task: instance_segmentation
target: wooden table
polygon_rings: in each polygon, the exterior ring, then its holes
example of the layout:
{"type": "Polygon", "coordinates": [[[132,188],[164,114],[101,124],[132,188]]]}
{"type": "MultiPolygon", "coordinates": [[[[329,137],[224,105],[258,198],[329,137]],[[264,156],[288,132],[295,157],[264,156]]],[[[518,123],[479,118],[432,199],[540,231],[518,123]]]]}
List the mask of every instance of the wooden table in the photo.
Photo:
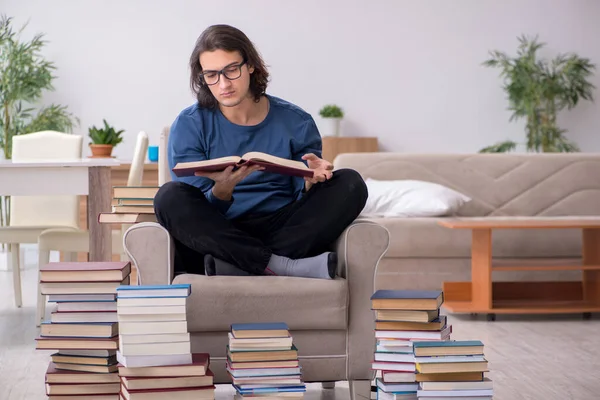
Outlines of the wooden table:
{"type": "Polygon", "coordinates": [[[0,160],[0,194],[13,196],[40,195],[85,195],[87,199],[87,216],[89,228],[90,248],[89,261],[111,261],[112,246],[110,226],[98,224],[98,213],[105,211],[110,211],[112,194],[110,181],[111,167],[119,165],[119,162],[113,159],[91,158],[89,159],[37,161],[26,162],[7,160],[0,160]]]}
{"type": "Polygon", "coordinates": [[[584,317],[589,318],[592,312],[600,312],[600,217],[494,217],[445,219],[438,220],[440,225],[452,229],[470,229],[472,233],[471,258],[471,282],[443,282],[443,288],[445,300],[444,307],[451,312],[460,313],[488,313],[488,319],[494,320],[497,313],[512,314],[521,314],[584,313],[584,317]],[[502,260],[494,260],[492,256],[492,232],[496,229],[582,229],[582,251],[581,258],[574,259],[536,258],[502,260]],[[568,270],[582,271],[582,280],[571,282],[492,282],[492,271],[553,271],[568,270]]]}

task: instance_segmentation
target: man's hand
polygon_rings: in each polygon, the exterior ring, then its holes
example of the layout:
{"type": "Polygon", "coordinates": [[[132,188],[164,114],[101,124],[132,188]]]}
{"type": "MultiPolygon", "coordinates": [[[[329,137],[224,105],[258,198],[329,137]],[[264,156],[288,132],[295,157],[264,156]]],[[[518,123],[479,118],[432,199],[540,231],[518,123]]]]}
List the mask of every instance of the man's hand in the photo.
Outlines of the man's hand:
{"type": "Polygon", "coordinates": [[[235,186],[253,172],[257,171],[264,170],[264,167],[254,165],[249,167],[243,166],[233,172],[233,166],[229,166],[225,170],[217,172],[196,172],[195,175],[205,177],[214,181],[215,183],[212,189],[212,192],[214,196],[222,200],[227,201],[231,200],[235,186]]]}
{"type": "Polygon", "coordinates": [[[310,190],[310,189],[314,183],[323,182],[331,178],[333,174],[333,165],[329,162],[323,159],[322,159],[311,153],[303,155],[302,159],[307,161],[308,168],[314,171],[313,178],[305,177],[305,185],[306,191],[310,190]]]}

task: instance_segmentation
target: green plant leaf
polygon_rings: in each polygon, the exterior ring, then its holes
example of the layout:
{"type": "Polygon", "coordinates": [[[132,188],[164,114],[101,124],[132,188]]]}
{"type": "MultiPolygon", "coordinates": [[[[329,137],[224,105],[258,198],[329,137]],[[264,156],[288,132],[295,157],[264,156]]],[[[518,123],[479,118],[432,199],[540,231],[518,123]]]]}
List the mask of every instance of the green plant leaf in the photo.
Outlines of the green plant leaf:
{"type": "Polygon", "coordinates": [[[319,113],[323,118],[343,118],[344,114],[343,110],[340,107],[336,105],[330,104],[331,105],[326,105],[322,107],[319,113]]]}
{"type": "MultiPolygon", "coordinates": [[[[528,151],[577,151],[577,146],[563,137],[565,132],[557,124],[557,114],[565,108],[571,109],[581,102],[581,99],[593,101],[593,92],[595,88],[590,79],[596,67],[589,59],[580,57],[574,54],[559,54],[551,60],[537,59],[537,52],[546,45],[539,41],[537,36],[532,38],[522,35],[517,38],[519,43],[515,57],[509,57],[504,52],[493,50],[489,52],[491,58],[483,62],[485,67],[499,68],[502,81],[502,88],[507,95],[510,113],[509,123],[525,117],[526,145],[528,151]]],[[[502,151],[508,147],[498,144],[484,148],[487,152],[502,151]]]]}
{"type": "Polygon", "coordinates": [[[517,143],[512,141],[505,141],[484,148],[479,151],[479,153],[503,153],[513,151],[516,149],[517,143]]]}
{"type": "Polygon", "coordinates": [[[50,129],[66,132],[70,132],[73,126],[79,124],[77,118],[67,111],[67,107],[56,105],[23,108],[22,103],[32,107],[41,99],[45,91],[54,89],[52,82],[55,78],[53,74],[56,68],[54,64],[43,57],[42,50],[47,43],[43,34],[37,34],[29,41],[22,41],[20,35],[26,25],[16,32],[12,25],[12,18],[2,15],[0,21],[0,144],[6,158],[11,158],[12,137],[21,134],[50,129]],[[35,117],[33,111],[39,109],[35,117]]]}

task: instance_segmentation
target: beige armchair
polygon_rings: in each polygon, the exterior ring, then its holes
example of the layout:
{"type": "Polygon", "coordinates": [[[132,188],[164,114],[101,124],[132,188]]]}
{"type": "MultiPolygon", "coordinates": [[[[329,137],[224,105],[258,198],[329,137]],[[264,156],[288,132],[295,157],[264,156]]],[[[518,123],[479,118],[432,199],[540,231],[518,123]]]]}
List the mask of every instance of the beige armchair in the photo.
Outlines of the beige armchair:
{"type": "MultiPolygon", "coordinates": [[[[141,284],[191,283],[192,288],[187,307],[188,325],[194,352],[206,352],[210,354],[216,383],[230,383],[225,370],[227,335],[231,323],[280,321],[288,323],[298,350],[305,382],[323,382],[326,388],[336,381],[350,381],[351,399],[369,399],[372,376],[371,364],[375,345],[373,317],[370,298],[374,288],[374,278],[379,261],[386,252],[389,242],[388,230],[377,224],[369,222],[356,222],[347,228],[335,244],[340,262],[336,280],[325,280],[275,276],[255,277],[204,276],[189,274],[173,276],[173,244],[168,232],[157,223],[142,223],[134,225],[127,230],[124,237],[124,249],[138,270],[141,284]]],[[[168,133],[166,128],[161,136],[159,167],[162,185],[170,176],[165,158],[168,133]]]]}

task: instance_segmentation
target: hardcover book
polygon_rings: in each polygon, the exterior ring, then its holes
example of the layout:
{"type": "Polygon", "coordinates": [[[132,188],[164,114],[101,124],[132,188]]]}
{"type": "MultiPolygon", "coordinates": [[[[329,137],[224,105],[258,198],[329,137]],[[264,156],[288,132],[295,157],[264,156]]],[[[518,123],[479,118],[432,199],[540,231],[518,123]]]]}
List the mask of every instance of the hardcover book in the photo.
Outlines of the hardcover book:
{"type": "Polygon", "coordinates": [[[179,163],[172,169],[177,177],[192,176],[197,172],[216,172],[225,170],[228,166],[233,166],[234,170],[242,166],[248,166],[259,165],[265,168],[266,172],[302,177],[313,177],[314,172],[305,165],[304,162],[286,159],[260,152],[249,152],[241,156],[231,156],[223,157],[207,160],[179,163]]]}

